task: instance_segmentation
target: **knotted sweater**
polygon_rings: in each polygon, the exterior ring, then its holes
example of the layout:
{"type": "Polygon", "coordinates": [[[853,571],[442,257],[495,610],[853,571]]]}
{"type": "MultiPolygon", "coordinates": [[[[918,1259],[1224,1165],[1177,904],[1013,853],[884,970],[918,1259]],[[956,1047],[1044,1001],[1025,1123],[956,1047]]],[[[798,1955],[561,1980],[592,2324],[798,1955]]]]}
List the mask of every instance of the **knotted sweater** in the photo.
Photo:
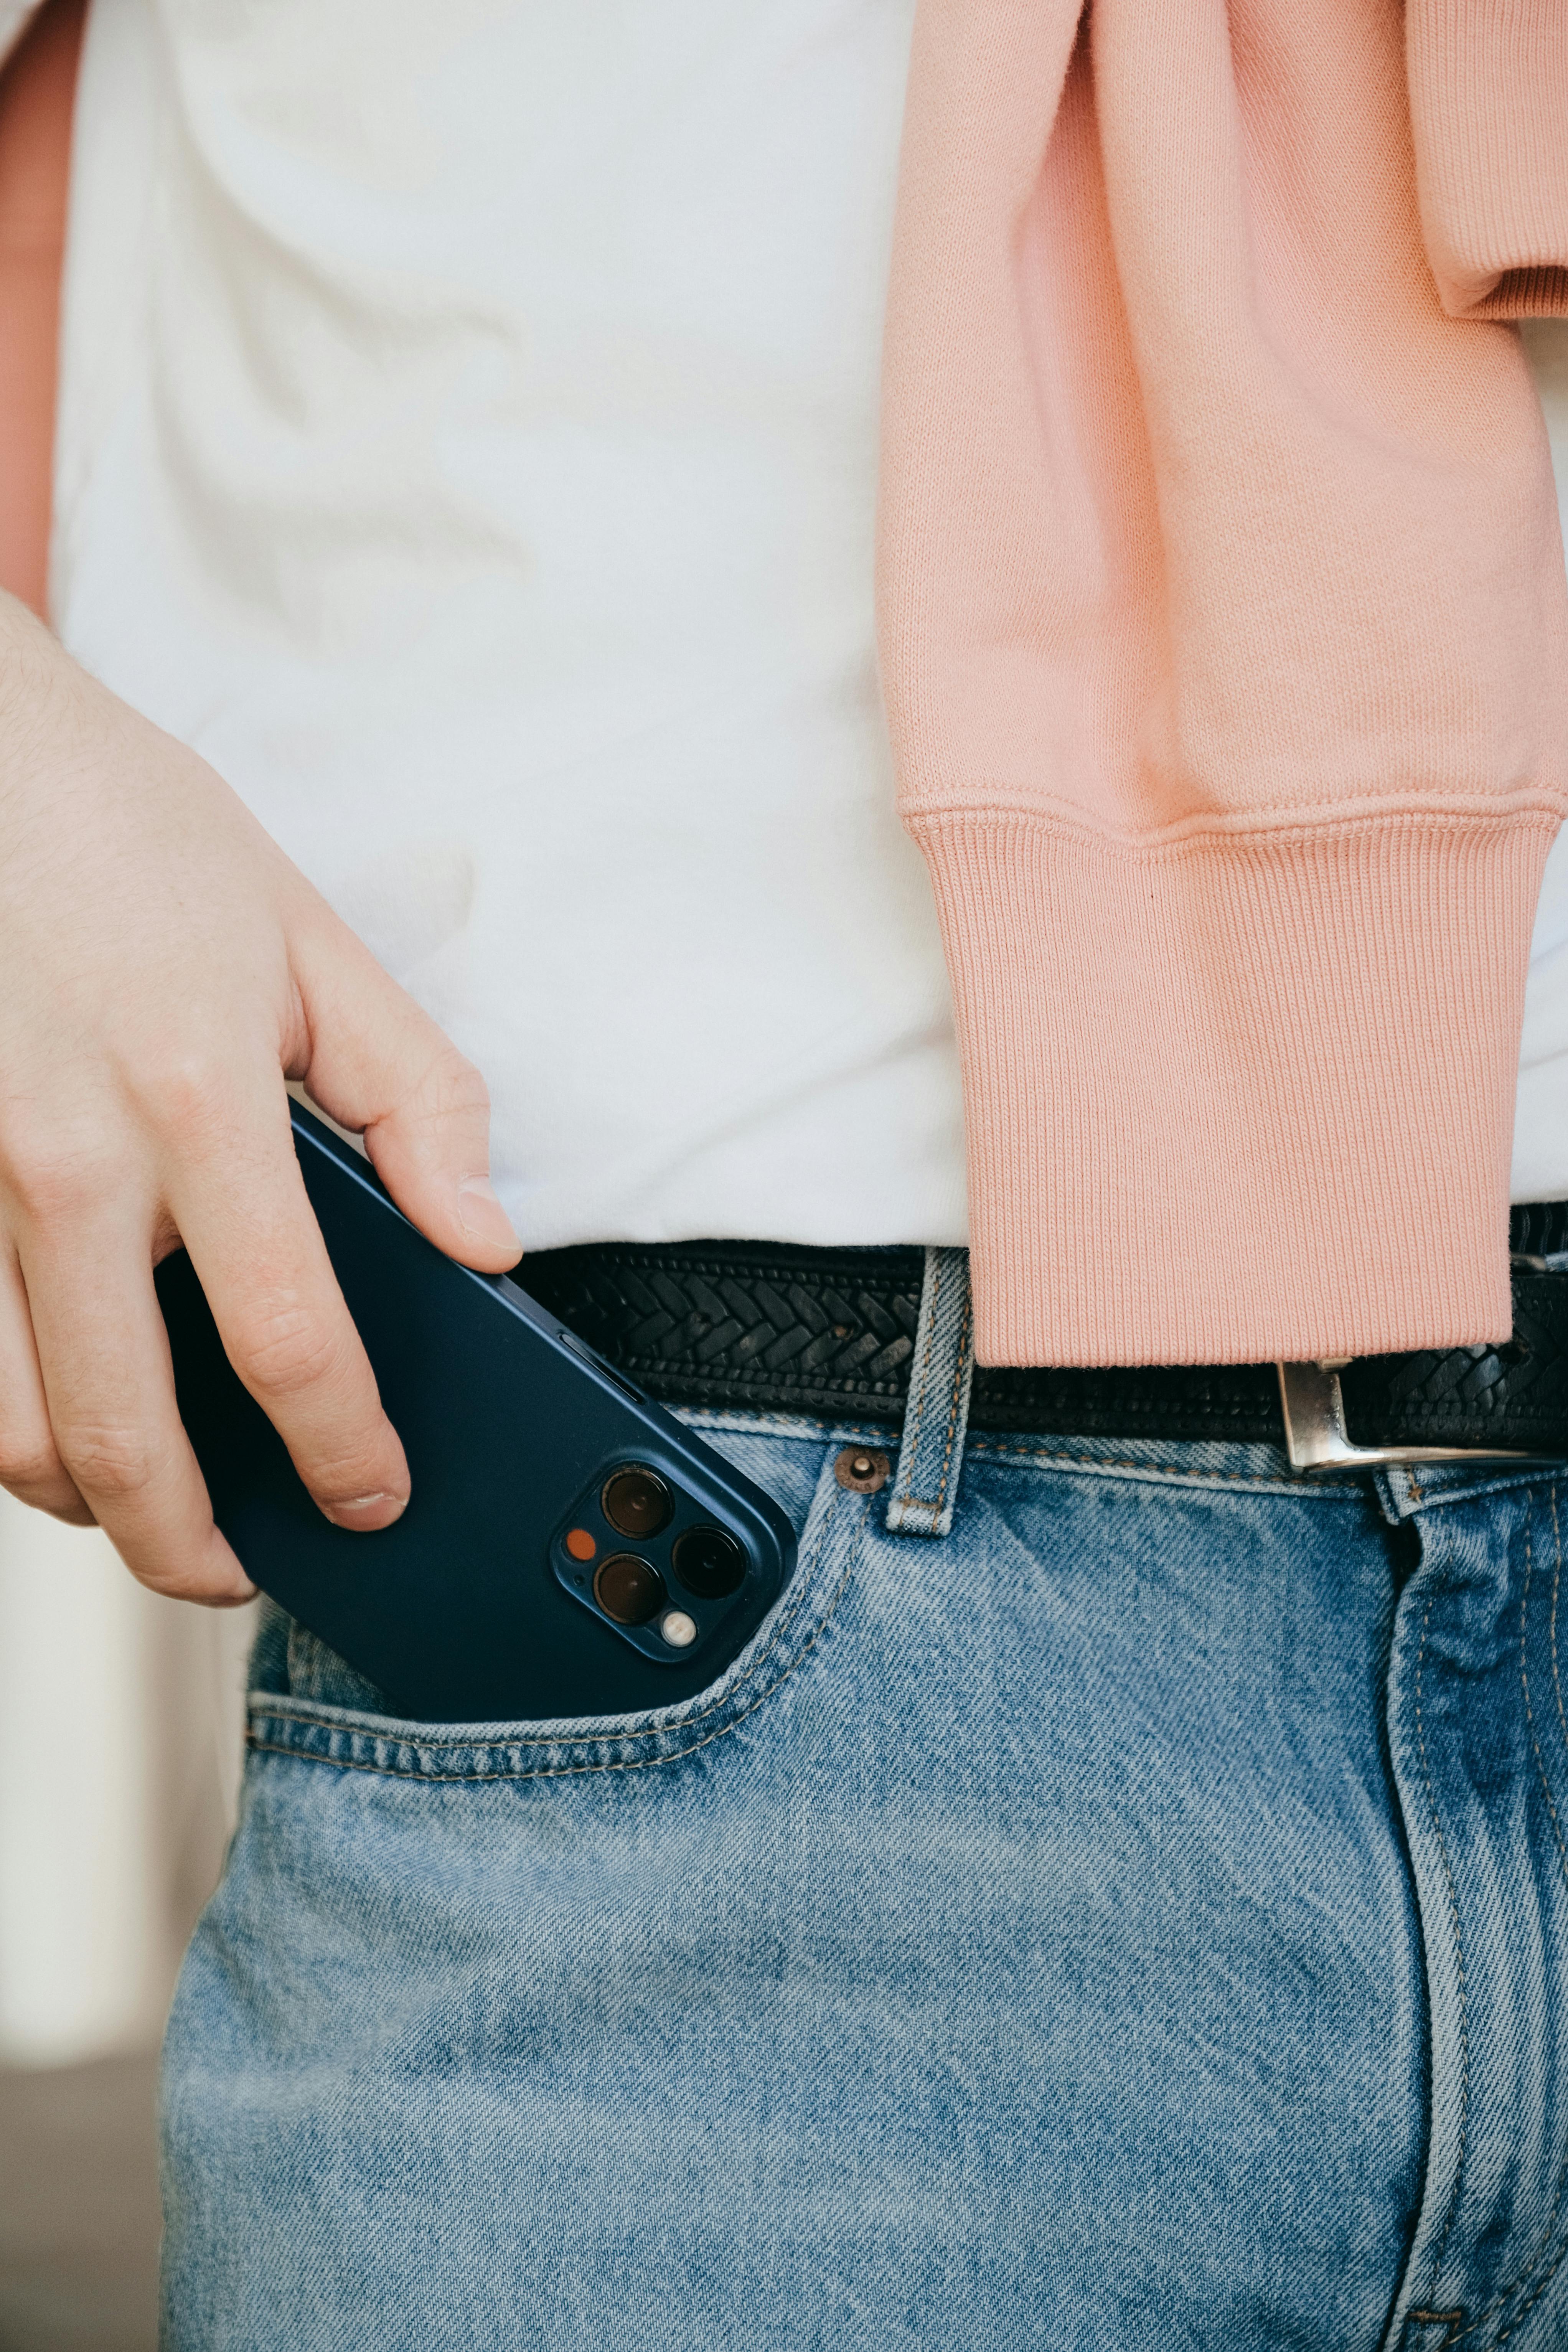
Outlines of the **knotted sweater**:
{"type": "Polygon", "coordinates": [[[881,661],[905,821],[926,853],[942,917],[963,1060],[978,1344],[986,1361],[1077,1364],[1284,1360],[1496,1340],[1510,1332],[1507,1178],[1531,912],[1568,783],[1568,596],[1546,437],[1512,320],[1568,308],[1568,12],[1558,0],[924,0],[915,36],[887,338],[879,572],[881,661]]]}

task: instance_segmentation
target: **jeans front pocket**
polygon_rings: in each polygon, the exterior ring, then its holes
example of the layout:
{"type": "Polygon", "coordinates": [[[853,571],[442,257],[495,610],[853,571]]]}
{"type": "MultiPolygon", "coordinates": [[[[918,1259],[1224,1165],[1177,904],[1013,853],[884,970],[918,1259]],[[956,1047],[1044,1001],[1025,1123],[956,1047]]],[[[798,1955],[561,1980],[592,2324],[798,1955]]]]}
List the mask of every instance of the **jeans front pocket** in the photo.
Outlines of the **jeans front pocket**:
{"type": "Polygon", "coordinates": [[[248,1744],[258,1755],[279,1754],[345,1769],[434,1782],[520,1780],[640,1769],[675,1761],[720,1739],[754,1714],[811,1653],[852,1574],[862,1546],[872,1498],[843,1489],[833,1474],[837,1447],[812,1431],[739,1423],[707,1427],[712,1442],[742,1457],[749,1473],[805,1509],[796,1566],[784,1592],[744,1650],[710,1685],[678,1705],[633,1714],[539,1721],[446,1725],[413,1721],[387,1714],[374,1687],[304,1629],[275,1613],[258,1645],[258,1670],[249,1701],[248,1744]]]}

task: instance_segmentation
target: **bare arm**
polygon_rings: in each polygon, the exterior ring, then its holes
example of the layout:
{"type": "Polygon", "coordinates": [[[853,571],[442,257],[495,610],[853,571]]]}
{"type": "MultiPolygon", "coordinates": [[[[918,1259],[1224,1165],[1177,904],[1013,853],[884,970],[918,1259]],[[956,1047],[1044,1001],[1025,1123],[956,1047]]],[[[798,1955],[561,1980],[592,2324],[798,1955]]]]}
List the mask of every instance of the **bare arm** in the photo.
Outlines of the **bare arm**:
{"type": "Polygon", "coordinates": [[[89,677],[18,602],[0,599],[0,1481],[27,1502],[104,1527],[137,1576],[161,1591],[218,1603],[246,1598],[251,1588],[213,1521],[205,1486],[178,1418],[152,1269],[181,1240],[189,1250],[237,1370],[279,1430],[310,1493],[336,1523],[365,1530],[389,1524],[406,1504],[409,1475],[308,1206],[291,1143],[284,1078],[296,1076],[339,1123],[363,1133],[374,1163],[405,1210],[437,1244],[473,1267],[495,1272],[515,1262],[520,1246],[488,1181],[488,1097],[479,1074],[378,965],[212,770],[89,677]]]}
{"type": "Polygon", "coordinates": [[[407,1466],[334,1282],[297,1171],[288,1122],[284,1074],[305,1079],[326,1110],[358,1129],[399,1202],[437,1243],[472,1265],[494,1271],[514,1261],[519,1245],[487,1184],[488,1106],[480,1077],[383,971],[208,767],[88,677],[25,607],[43,609],[60,258],[81,0],[48,0],[0,80],[0,581],[23,601],[0,593],[0,1484],[64,1517],[101,1522],[138,1576],[161,1590],[216,1602],[245,1598],[250,1587],[213,1523],[203,1481],[178,1421],[152,1267],[180,1239],[188,1245],[237,1370],[281,1432],[311,1493],[340,1524],[368,1530],[395,1518],[408,1495],[407,1466]]]}

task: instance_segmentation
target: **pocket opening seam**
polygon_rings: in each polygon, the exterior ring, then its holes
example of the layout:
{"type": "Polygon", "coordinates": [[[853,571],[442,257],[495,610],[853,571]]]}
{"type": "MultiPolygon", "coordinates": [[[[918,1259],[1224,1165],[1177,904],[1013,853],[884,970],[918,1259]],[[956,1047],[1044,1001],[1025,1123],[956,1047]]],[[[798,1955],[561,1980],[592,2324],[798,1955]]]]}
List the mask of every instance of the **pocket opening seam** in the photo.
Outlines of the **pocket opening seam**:
{"type": "MultiPolygon", "coordinates": [[[[662,1753],[557,1766],[530,1766],[506,1770],[443,1772],[416,1769],[322,1754],[288,1741],[265,1739],[249,1728],[246,1745],[258,1751],[279,1754],[309,1763],[437,1784],[569,1777],[601,1771],[629,1770],[681,1759],[735,1728],[772,1696],[813,1650],[834,1614],[860,1557],[864,1543],[856,1545],[819,1620],[797,1654],[731,1718],[696,1742],[662,1753]]],[[[428,1740],[326,1724],[302,1711],[289,1717],[286,1704],[259,1706],[253,1712],[292,1719],[305,1730],[317,1729],[393,1747],[438,1753],[457,1748],[567,1748],[675,1738],[730,1706],[755,1677],[804,1607],[805,1592],[841,1507],[837,1498],[832,1498],[798,1601],[778,1622],[767,1643],[730,1691],[695,1714],[662,1730],[572,1738],[529,1736],[500,1741],[428,1740]]],[[[861,1536],[870,1507],[868,1498],[859,1514],[861,1536]]]]}
{"type": "MultiPolygon", "coordinates": [[[[323,1764],[331,1771],[368,1771],[386,1780],[422,1780],[425,1784],[488,1780],[573,1780],[595,1771],[647,1771],[657,1764],[677,1764],[735,1731],[776,1692],[810,1655],[824,1635],[856,1570],[856,1555],[851,1555],[818,1623],[790,1662],[732,1718],[684,1747],[657,1757],[607,1757],[592,1764],[529,1764],[519,1771],[408,1771],[398,1764],[362,1764],[353,1757],[325,1757],[284,1740],[262,1740],[252,1735],[248,1744],[262,1755],[290,1757],[298,1764],[323,1764]]],[[[716,1709],[711,1707],[690,1719],[698,1725],[716,1709]]],[[[409,1748],[412,1740],[394,1740],[397,1748],[409,1748]]],[[[572,1740],[528,1745],[573,1745],[572,1740]]],[[[645,1731],[631,1738],[657,1738],[645,1731]]],[[[461,1745],[457,1739],[444,1745],[461,1745]]]]}

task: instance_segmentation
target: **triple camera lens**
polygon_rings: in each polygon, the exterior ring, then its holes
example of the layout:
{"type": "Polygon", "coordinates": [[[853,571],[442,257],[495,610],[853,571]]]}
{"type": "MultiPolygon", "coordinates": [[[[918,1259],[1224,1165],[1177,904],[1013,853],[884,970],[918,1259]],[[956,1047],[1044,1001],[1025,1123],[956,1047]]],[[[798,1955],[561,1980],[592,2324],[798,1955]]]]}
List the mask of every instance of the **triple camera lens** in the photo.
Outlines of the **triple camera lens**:
{"type": "Polygon", "coordinates": [[[634,1465],[616,1469],[605,1483],[600,1502],[606,1520],[620,1535],[635,1538],[646,1538],[657,1535],[667,1526],[673,1513],[673,1499],[666,1482],[650,1469],[634,1465]]]}
{"type": "MultiPolygon", "coordinates": [[[[725,1530],[710,1523],[685,1528],[674,1539],[668,1564],[682,1589],[703,1600],[724,1600],[739,1590],[745,1577],[746,1557],[742,1545],[725,1530]]],[[[643,1465],[630,1464],[618,1466],[604,1480],[599,1499],[605,1520],[623,1538],[647,1542],[661,1535],[675,1516],[676,1497],[665,1477],[643,1465]]],[[[617,1552],[603,1560],[595,1577],[593,1590],[599,1608],[616,1623],[629,1627],[646,1624],[668,1606],[669,1596],[665,1579],[652,1562],[631,1552],[617,1552]]],[[[685,1626],[691,1622],[678,1612],[671,1622],[685,1626]]]]}

